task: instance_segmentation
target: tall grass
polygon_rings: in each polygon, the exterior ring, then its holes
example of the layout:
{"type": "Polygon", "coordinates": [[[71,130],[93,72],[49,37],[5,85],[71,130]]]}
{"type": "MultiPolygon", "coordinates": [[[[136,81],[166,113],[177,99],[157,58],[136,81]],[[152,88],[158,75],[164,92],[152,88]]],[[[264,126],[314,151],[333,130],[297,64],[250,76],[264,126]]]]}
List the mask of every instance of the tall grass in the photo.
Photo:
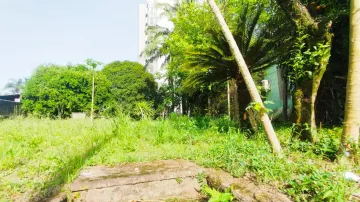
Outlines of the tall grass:
{"type": "Polygon", "coordinates": [[[281,158],[273,156],[264,134],[260,134],[248,137],[239,132],[234,123],[226,118],[212,119],[205,117],[191,118],[172,115],[168,120],[149,121],[151,120],[133,121],[127,116],[109,120],[103,119],[95,120],[94,124],[87,120],[52,120],[24,119],[6,120],[0,123],[0,153],[0,198],[5,200],[24,199],[34,199],[52,194],[58,186],[72,181],[82,167],[96,165],[113,165],[126,162],[136,162],[166,159],[187,159],[207,167],[221,168],[230,172],[235,176],[241,176],[248,172],[255,174],[258,181],[272,184],[278,187],[298,201],[312,200],[319,201],[348,199],[352,184],[342,179],[340,167],[330,161],[338,145],[337,141],[339,129],[322,131],[319,135],[317,144],[302,143],[297,141],[291,141],[291,126],[279,126],[277,132],[284,148],[284,154],[281,158]]]}
{"type": "Polygon", "coordinates": [[[0,200],[14,200],[25,201],[50,194],[53,192],[57,185],[71,181],[87,159],[98,149],[100,145],[111,137],[113,133],[113,124],[111,120],[98,120],[93,124],[87,120],[71,120],[25,119],[20,118],[12,120],[7,120],[0,122],[0,200]]]}

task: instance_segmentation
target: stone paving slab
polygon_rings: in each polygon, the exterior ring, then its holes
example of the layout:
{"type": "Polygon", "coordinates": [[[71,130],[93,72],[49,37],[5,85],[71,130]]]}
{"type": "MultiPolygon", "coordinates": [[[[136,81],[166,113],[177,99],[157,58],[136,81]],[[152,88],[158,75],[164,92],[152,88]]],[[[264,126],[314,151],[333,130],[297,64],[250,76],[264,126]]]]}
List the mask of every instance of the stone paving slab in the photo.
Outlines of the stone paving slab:
{"type": "Polygon", "coordinates": [[[172,198],[194,200],[199,198],[200,185],[197,181],[196,176],[200,173],[205,172],[203,168],[191,162],[182,160],[169,160],[165,161],[158,161],[147,163],[135,163],[119,165],[113,167],[101,166],[90,167],[82,170],[79,176],[70,186],[74,201],[79,201],[94,202],[98,201],[105,202],[111,202],[147,200],[164,200],[172,198]]]}
{"type": "MultiPolygon", "coordinates": [[[[111,167],[107,166],[98,166],[86,168],[81,171],[78,178],[70,185],[71,198],[64,201],[85,202],[126,202],[130,201],[134,202],[143,201],[165,201],[171,199],[177,199],[172,201],[204,201],[199,192],[201,188],[196,178],[198,174],[203,173],[209,186],[219,190],[224,190],[231,187],[232,193],[237,201],[251,202],[255,201],[266,202],[292,202],[287,196],[281,193],[275,188],[268,185],[257,184],[255,179],[254,181],[251,176],[245,176],[241,178],[234,178],[228,173],[221,170],[203,168],[191,162],[183,160],[166,160],[143,163],[133,163],[123,164],[111,167]]],[[[60,200],[55,200],[50,202],[63,202],[60,197],[60,200]]]]}

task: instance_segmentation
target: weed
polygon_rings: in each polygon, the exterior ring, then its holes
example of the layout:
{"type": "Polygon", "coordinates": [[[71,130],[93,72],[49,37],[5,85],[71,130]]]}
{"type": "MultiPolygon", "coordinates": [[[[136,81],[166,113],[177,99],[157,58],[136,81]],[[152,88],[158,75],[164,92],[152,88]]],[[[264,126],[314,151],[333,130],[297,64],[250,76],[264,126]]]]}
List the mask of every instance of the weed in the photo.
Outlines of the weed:
{"type": "Polygon", "coordinates": [[[209,202],[229,202],[233,200],[234,198],[230,190],[225,191],[227,192],[222,193],[214,189],[207,186],[203,188],[205,189],[204,190],[209,196],[210,197],[209,202]]]}
{"type": "Polygon", "coordinates": [[[345,193],[348,193],[344,190],[348,188],[350,182],[346,182],[340,174],[340,176],[335,173],[330,173],[325,171],[321,171],[317,170],[309,175],[301,175],[289,182],[290,188],[286,189],[286,193],[293,197],[297,201],[346,201],[350,197],[345,193]],[[336,181],[336,183],[333,182],[336,181]]]}
{"type": "Polygon", "coordinates": [[[178,184],[181,184],[183,180],[182,178],[177,178],[175,179],[178,184]]]}
{"type": "MultiPolygon", "coordinates": [[[[352,183],[342,181],[339,166],[326,160],[334,158],[338,142],[338,129],[325,129],[319,132],[317,144],[303,143],[291,139],[291,126],[278,126],[277,132],[284,149],[284,154],[282,158],[274,157],[264,135],[261,131],[255,136],[247,137],[242,133],[226,118],[211,119],[207,117],[190,118],[173,114],[168,120],[151,121],[151,120],[132,121],[129,117],[119,114],[119,118],[109,119],[96,119],[93,124],[88,120],[50,120],[46,119],[20,118],[3,120],[0,125],[0,198],[9,201],[33,195],[45,197],[51,194],[51,190],[63,184],[69,183],[75,178],[82,167],[94,165],[114,165],[125,162],[136,162],[171,159],[182,159],[189,160],[208,167],[221,168],[231,173],[235,176],[241,176],[248,172],[255,174],[258,181],[266,183],[274,183],[285,192],[297,200],[308,200],[312,197],[318,196],[315,200],[335,200],[347,198],[351,192],[352,183]],[[330,164],[330,167],[323,166],[330,164]]],[[[199,175],[198,180],[205,181],[205,176],[199,175]]]]}

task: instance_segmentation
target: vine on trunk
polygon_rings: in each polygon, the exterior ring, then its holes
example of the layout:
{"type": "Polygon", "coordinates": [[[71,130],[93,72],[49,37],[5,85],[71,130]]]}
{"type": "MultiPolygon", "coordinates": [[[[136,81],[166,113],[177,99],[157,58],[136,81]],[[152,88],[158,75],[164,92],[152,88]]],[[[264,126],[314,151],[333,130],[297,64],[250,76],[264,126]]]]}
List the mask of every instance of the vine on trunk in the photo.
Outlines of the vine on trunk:
{"type": "Polygon", "coordinates": [[[283,64],[288,67],[288,76],[293,86],[293,121],[295,125],[293,135],[298,136],[301,140],[314,141],[313,134],[316,134],[315,110],[314,107],[318,89],[323,75],[326,69],[330,55],[331,46],[330,45],[330,41],[324,40],[314,40],[318,43],[314,43],[312,38],[301,30],[298,32],[298,36],[290,53],[290,59],[283,64]]]}

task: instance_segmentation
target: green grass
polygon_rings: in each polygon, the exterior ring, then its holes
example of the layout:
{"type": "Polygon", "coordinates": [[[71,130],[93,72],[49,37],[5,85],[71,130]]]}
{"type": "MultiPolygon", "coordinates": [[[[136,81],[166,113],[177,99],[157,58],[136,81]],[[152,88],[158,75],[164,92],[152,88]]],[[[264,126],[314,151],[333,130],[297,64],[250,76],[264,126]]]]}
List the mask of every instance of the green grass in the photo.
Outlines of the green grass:
{"type": "Polygon", "coordinates": [[[248,172],[256,174],[258,181],[276,186],[299,201],[310,200],[319,201],[334,200],[339,201],[348,199],[351,192],[352,184],[341,179],[342,168],[331,161],[337,149],[340,129],[324,130],[319,133],[317,144],[302,143],[297,141],[291,142],[291,126],[280,126],[276,128],[284,149],[284,155],[280,158],[273,155],[264,135],[260,134],[256,136],[246,137],[234,128],[234,124],[226,119],[214,119],[204,118],[190,119],[186,117],[173,116],[169,119],[164,121],[133,121],[126,117],[111,120],[101,119],[95,121],[93,125],[89,120],[53,120],[21,119],[7,120],[0,122],[0,192],[0,201],[11,201],[17,199],[34,199],[52,194],[59,185],[70,183],[82,167],[94,165],[113,165],[125,162],[136,162],[166,159],[187,159],[208,167],[221,168],[230,172],[235,176],[241,176],[248,172]]]}
{"type": "Polygon", "coordinates": [[[0,122],[0,199],[5,201],[17,199],[21,201],[25,201],[29,199],[35,199],[40,195],[45,196],[51,192],[57,185],[71,181],[76,174],[79,168],[81,168],[87,159],[91,157],[102,144],[113,135],[113,126],[111,120],[97,120],[94,125],[89,121],[59,120],[16,119],[14,120],[7,120],[0,122]]]}

